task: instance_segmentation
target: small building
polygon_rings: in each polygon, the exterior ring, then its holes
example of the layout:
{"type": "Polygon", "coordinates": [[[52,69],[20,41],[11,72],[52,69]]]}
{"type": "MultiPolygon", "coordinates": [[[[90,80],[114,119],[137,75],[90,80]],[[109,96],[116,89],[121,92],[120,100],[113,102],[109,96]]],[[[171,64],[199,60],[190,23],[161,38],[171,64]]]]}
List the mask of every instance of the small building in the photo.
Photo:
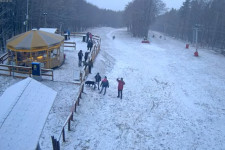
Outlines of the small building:
{"type": "Polygon", "coordinates": [[[47,68],[48,69],[57,67],[61,66],[64,61],[65,57],[64,56],[64,37],[63,37],[59,35],[43,31],[37,30],[33,30],[26,32],[16,36],[12,38],[7,41],[7,48],[10,55],[10,56],[8,60],[8,64],[18,65],[19,66],[28,66],[30,67],[32,62],[39,62],[41,63],[43,68],[47,68]]]}
{"type": "Polygon", "coordinates": [[[46,121],[49,113],[51,109],[57,94],[57,92],[44,85],[37,81],[31,78],[27,78],[13,85],[6,90],[0,98],[0,150],[32,150],[39,149],[39,139],[46,121]]]}

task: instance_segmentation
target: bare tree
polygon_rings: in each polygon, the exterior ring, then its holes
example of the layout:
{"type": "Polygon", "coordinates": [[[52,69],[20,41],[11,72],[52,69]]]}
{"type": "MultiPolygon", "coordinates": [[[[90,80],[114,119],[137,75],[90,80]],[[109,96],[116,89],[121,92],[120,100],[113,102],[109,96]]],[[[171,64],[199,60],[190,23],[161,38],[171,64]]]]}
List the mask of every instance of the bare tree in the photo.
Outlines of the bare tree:
{"type": "Polygon", "coordinates": [[[135,0],[127,5],[125,10],[124,13],[124,17],[125,25],[127,26],[128,30],[132,32],[133,36],[144,37],[144,36],[147,37],[148,35],[149,26],[151,25],[156,17],[160,12],[160,10],[162,10],[164,6],[164,2],[163,4],[162,1],[158,0],[135,0]]]}

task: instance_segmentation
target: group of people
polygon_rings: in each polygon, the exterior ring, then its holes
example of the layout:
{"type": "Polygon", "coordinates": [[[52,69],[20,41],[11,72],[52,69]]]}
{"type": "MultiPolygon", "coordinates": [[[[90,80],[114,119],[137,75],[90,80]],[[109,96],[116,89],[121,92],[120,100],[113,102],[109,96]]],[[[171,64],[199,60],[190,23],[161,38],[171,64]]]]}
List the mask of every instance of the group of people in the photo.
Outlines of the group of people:
{"type": "Polygon", "coordinates": [[[92,33],[88,32],[86,34],[86,42],[87,44],[90,39],[92,42],[92,37],[93,37],[92,33]]]}
{"type": "MultiPolygon", "coordinates": [[[[99,93],[101,94],[103,90],[104,90],[103,96],[104,95],[106,94],[106,89],[109,88],[109,82],[106,76],[102,79],[104,80],[101,80],[101,77],[99,73],[98,72],[95,76],[95,80],[98,86],[98,91],[99,89],[100,91],[99,93]],[[101,89],[101,91],[99,88],[100,85],[101,89]],[[100,83],[101,81],[101,85],[100,83]]],[[[117,98],[121,98],[122,100],[122,94],[124,84],[125,86],[125,81],[124,83],[123,78],[119,79],[120,78],[117,78],[118,86],[118,94],[117,98]]]]}
{"type": "Polygon", "coordinates": [[[79,58],[78,66],[81,67],[82,66],[82,62],[83,62],[83,66],[85,66],[85,70],[88,65],[89,73],[91,73],[91,68],[93,67],[93,63],[92,59],[89,59],[88,63],[87,61],[89,52],[85,52],[84,59],[84,61],[82,61],[83,55],[83,53],[81,49],[78,53],[78,60],[79,58]]]}
{"type": "MultiPolygon", "coordinates": [[[[95,82],[98,86],[98,90],[100,90],[100,94],[104,91],[103,95],[107,94],[106,93],[106,89],[109,88],[109,82],[106,76],[102,79],[99,73],[98,72],[95,76],[95,82]],[[101,86],[101,91],[100,89],[101,86]]],[[[84,55],[84,61],[83,63],[86,68],[87,65],[89,69],[89,73],[91,73],[91,68],[93,67],[93,63],[91,59],[90,59],[87,64],[87,61],[89,53],[88,51],[83,55],[83,53],[81,49],[78,54],[79,62],[78,66],[81,67],[82,65],[82,59],[84,55]]],[[[122,99],[122,94],[124,84],[125,86],[125,81],[124,83],[123,78],[117,78],[118,86],[118,95],[117,97],[122,99]]],[[[87,50],[89,50],[90,50],[90,53],[93,46],[92,34],[89,32],[87,32],[86,37],[87,46],[87,50]]],[[[115,39],[115,36],[113,36],[113,39],[115,39]]]]}
{"type": "Polygon", "coordinates": [[[91,52],[93,45],[93,41],[91,40],[89,40],[87,44],[87,50],[91,50],[89,51],[91,52]]]}
{"type": "Polygon", "coordinates": [[[91,37],[93,37],[92,33],[88,32],[87,31],[86,36],[87,50],[90,50],[90,53],[93,46],[93,38],[91,37]]]}
{"type": "Polygon", "coordinates": [[[70,30],[68,29],[64,31],[64,35],[68,37],[64,39],[66,40],[70,40],[70,30]]]}

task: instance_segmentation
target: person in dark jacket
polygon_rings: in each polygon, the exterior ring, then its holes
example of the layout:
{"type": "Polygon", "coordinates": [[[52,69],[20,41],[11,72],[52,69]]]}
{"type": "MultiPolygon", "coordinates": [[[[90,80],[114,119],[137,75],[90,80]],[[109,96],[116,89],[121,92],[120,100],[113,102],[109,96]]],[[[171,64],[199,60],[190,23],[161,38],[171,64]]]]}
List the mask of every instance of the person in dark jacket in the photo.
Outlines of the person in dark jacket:
{"type": "Polygon", "coordinates": [[[85,52],[84,61],[86,62],[87,61],[89,52],[87,51],[85,52]]]}
{"type": "Polygon", "coordinates": [[[100,95],[104,88],[105,88],[103,96],[104,95],[106,94],[106,88],[108,87],[109,89],[109,83],[106,76],[105,77],[102,81],[100,86],[102,87],[101,92],[100,90],[100,95]]]}
{"type": "Polygon", "coordinates": [[[117,79],[118,85],[118,97],[117,95],[118,99],[120,97],[122,100],[122,96],[123,86],[125,85],[125,81],[124,83],[123,78],[120,79],[122,80],[117,79]]]}
{"type": "Polygon", "coordinates": [[[83,54],[81,49],[78,54],[79,61],[78,66],[81,67],[83,54]]]}
{"type": "Polygon", "coordinates": [[[91,51],[91,50],[93,46],[93,43],[90,39],[87,44],[87,49],[91,51]]]}
{"type": "Polygon", "coordinates": [[[88,43],[89,39],[89,32],[87,32],[86,35],[86,43],[88,43]]]}
{"type": "Polygon", "coordinates": [[[68,36],[69,41],[70,39],[70,30],[67,30],[68,36]]]}
{"type": "Polygon", "coordinates": [[[90,73],[91,75],[91,68],[93,67],[93,63],[91,59],[90,59],[88,63],[89,74],[90,73]]]}
{"type": "Polygon", "coordinates": [[[98,90],[101,90],[99,88],[99,84],[101,80],[101,77],[99,73],[98,72],[95,76],[95,80],[98,85],[98,90]]]}

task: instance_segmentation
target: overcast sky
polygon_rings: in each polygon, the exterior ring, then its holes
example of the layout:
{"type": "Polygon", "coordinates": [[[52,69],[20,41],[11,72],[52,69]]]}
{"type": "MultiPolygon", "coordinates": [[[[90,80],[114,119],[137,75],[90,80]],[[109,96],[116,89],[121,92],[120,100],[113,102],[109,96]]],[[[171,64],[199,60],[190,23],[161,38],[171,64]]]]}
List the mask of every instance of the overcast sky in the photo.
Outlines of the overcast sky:
{"type": "MultiPolygon", "coordinates": [[[[86,1],[95,5],[99,7],[100,8],[104,8],[118,11],[119,10],[123,10],[128,3],[132,1],[133,0],[86,0],[86,1]]],[[[165,3],[166,3],[167,8],[174,8],[179,9],[182,4],[185,0],[161,0],[165,3]]]]}

